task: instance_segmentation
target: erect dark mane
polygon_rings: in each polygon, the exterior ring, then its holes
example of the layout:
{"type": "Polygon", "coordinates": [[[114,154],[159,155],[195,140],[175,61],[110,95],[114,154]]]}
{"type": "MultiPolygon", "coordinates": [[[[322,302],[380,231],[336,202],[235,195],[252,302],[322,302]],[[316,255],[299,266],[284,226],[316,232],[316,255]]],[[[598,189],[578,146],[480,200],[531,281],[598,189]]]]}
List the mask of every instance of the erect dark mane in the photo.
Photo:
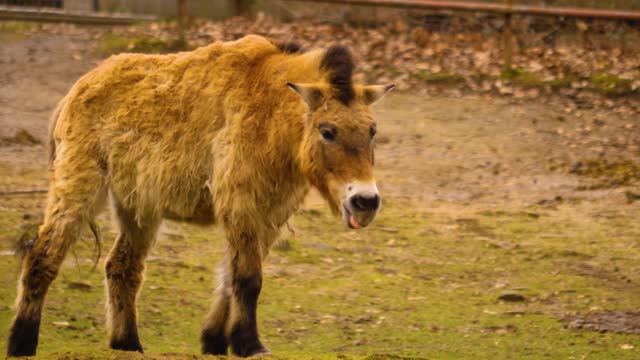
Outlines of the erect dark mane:
{"type": "Polygon", "coordinates": [[[348,48],[340,45],[332,45],[326,52],[321,62],[321,68],[330,72],[330,76],[329,81],[336,91],[338,100],[348,106],[355,96],[352,81],[352,75],[354,67],[354,63],[352,55],[348,48]]]}
{"type": "Polygon", "coordinates": [[[305,49],[299,44],[294,42],[279,42],[281,43],[277,43],[277,46],[280,51],[284,53],[291,54],[300,53],[304,53],[305,49]]]}

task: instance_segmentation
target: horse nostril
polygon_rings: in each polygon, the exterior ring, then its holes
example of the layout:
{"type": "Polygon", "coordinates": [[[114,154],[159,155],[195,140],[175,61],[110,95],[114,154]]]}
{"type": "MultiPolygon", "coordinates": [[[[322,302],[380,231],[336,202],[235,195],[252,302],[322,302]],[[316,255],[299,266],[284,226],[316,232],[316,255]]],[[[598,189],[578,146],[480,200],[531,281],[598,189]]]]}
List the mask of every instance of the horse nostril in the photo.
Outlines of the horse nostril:
{"type": "Polygon", "coordinates": [[[380,204],[380,197],[376,194],[377,195],[370,196],[354,195],[350,201],[352,206],[355,210],[362,211],[373,211],[377,210],[380,204]]]}

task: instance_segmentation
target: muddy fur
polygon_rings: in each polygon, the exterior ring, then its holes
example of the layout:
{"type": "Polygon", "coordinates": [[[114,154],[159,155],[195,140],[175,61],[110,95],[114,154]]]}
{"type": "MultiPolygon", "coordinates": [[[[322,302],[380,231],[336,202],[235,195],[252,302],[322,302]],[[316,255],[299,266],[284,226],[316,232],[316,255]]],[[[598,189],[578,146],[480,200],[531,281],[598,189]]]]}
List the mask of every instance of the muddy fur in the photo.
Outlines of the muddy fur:
{"type": "Polygon", "coordinates": [[[19,288],[16,319],[12,326],[8,355],[27,355],[35,353],[42,305],[50,283],[54,280],[70,245],[110,198],[119,234],[106,262],[107,320],[111,348],[142,351],[136,323],[136,298],[143,280],[144,262],[163,218],[223,226],[229,247],[218,278],[220,284],[201,336],[204,353],[225,354],[229,344],[237,355],[247,356],[268,352],[259,339],[255,312],[262,282],[262,261],[283,226],[313,185],[320,190],[334,212],[339,213],[342,189],[351,181],[373,181],[373,120],[368,107],[392,87],[351,85],[353,62],[347,49],[341,47],[303,52],[296,45],[278,46],[271,41],[254,35],[232,42],[218,42],[191,52],[168,55],[123,54],[111,57],[81,78],[57,107],[50,128],[50,189],[44,222],[33,245],[24,258],[19,288]],[[329,141],[321,135],[320,129],[330,128],[336,137],[329,141]]]}

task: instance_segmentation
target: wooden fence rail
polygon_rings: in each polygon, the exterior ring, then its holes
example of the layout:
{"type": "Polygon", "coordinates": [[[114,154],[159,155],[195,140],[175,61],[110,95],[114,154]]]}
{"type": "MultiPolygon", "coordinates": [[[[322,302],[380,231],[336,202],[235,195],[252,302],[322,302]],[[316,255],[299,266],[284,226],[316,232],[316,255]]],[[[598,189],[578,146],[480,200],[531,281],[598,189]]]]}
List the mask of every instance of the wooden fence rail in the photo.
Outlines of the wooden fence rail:
{"type": "Polygon", "coordinates": [[[387,7],[411,9],[426,9],[448,11],[484,12],[488,13],[505,14],[512,14],[545,16],[621,20],[640,20],[640,11],[612,10],[604,9],[544,6],[537,6],[516,4],[512,5],[503,3],[490,3],[466,1],[424,0],[288,0],[293,1],[324,3],[332,3],[348,5],[365,5],[377,7],[387,7]]]}
{"type": "Polygon", "coordinates": [[[0,20],[40,21],[51,22],[64,22],[93,25],[127,25],[142,21],[150,21],[158,18],[152,15],[114,14],[91,12],[79,12],[63,10],[52,8],[41,8],[10,6],[0,5],[0,20]]]}

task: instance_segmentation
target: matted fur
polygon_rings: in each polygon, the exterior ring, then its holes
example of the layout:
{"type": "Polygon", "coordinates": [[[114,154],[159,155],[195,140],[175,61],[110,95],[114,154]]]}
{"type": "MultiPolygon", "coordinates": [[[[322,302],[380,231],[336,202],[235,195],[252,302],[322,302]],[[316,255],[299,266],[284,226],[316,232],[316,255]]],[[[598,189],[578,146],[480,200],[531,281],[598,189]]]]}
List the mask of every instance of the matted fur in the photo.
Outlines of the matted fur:
{"type": "Polygon", "coordinates": [[[109,192],[120,234],[106,262],[109,337],[111,348],[142,351],[137,331],[135,301],[143,279],[144,261],[163,217],[203,224],[220,223],[229,242],[214,303],[202,332],[203,352],[221,354],[230,346],[243,357],[266,351],[257,337],[256,306],[262,283],[262,261],[281,229],[312,186],[318,188],[335,212],[340,211],[340,190],[350,181],[373,182],[373,122],[368,106],[391,87],[354,87],[350,80],[354,64],[347,49],[341,47],[303,52],[293,46],[278,47],[274,42],[258,36],[248,36],[233,42],[217,42],[194,51],[168,55],[121,54],[110,58],[78,80],[56,109],[50,128],[51,169],[48,205],[38,238],[24,259],[17,303],[17,313],[10,335],[8,355],[29,355],[35,353],[42,306],[47,289],[56,276],[69,247],[104,204],[109,192]],[[337,138],[324,140],[318,128],[330,125],[337,138]]]}

